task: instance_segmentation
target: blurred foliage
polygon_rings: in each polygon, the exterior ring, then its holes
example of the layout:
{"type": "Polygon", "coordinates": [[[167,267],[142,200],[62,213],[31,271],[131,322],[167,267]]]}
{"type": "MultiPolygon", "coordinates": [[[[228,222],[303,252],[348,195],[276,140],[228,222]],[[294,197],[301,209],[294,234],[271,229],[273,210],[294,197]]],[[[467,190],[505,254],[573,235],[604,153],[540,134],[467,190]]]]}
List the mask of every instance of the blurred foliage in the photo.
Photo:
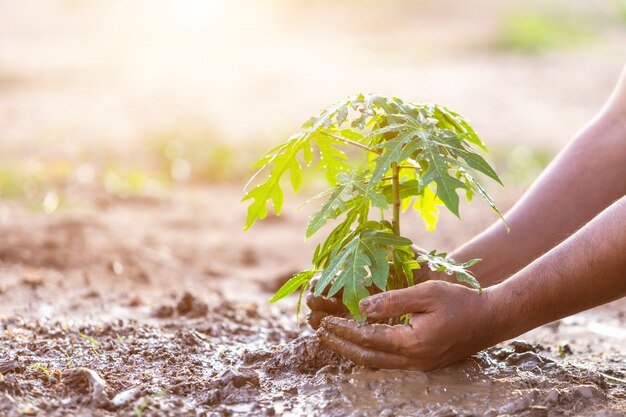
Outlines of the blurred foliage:
{"type": "Polygon", "coordinates": [[[257,147],[239,147],[217,139],[218,135],[213,132],[201,131],[191,133],[177,131],[173,131],[147,138],[147,148],[151,150],[151,155],[156,161],[157,169],[166,174],[169,180],[176,182],[227,182],[239,180],[248,175],[251,165],[262,146],[257,147]]]}
{"type": "Polygon", "coordinates": [[[241,182],[250,175],[252,164],[263,147],[242,147],[216,140],[216,135],[210,132],[203,131],[190,134],[183,134],[179,132],[168,132],[145,138],[143,147],[128,154],[117,154],[105,149],[81,154],[73,158],[58,156],[18,157],[15,150],[4,149],[0,162],[0,201],[10,199],[23,201],[28,208],[50,214],[69,206],[81,204],[75,191],[101,192],[116,199],[151,198],[163,199],[169,197],[172,186],[241,182]],[[73,195],[74,200],[67,199],[68,195],[73,195]]]}
{"type": "Polygon", "coordinates": [[[497,45],[499,48],[526,53],[538,53],[556,48],[579,45],[595,39],[595,34],[579,21],[583,18],[564,15],[562,11],[558,13],[551,13],[544,11],[528,11],[517,11],[510,14],[503,21],[497,45]]]}
{"type": "Polygon", "coordinates": [[[102,184],[108,193],[119,198],[146,197],[161,198],[167,195],[167,188],[165,183],[159,176],[137,167],[128,168],[112,167],[105,169],[101,177],[102,184]]]}
{"type": "Polygon", "coordinates": [[[68,163],[64,161],[59,161],[45,166],[41,164],[30,161],[21,163],[0,164],[0,199],[20,199],[27,202],[27,207],[35,211],[42,211],[50,215],[64,206],[64,202],[55,190],[70,177],[71,171],[68,163]]]}
{"type": "MultiPolygon", "coordinates": [[[[21,158],[7,150],[0,159],[0,201],[10,199],[22,201],[29,209],[50,214],[69,208],[84,205],[85,191],[92,196],[102,193],[116,199],[152,198],[165,199],[171,195],[172,187],[204,185],[214,183],[229,183],[235,186],[243,186],[243,182],[253,171],[251,167],[261,150],[267,147],[266,141],[259,141],[257,145],[244,147],[216,140],[216,135],[206,131],[193,134],[171,132],[145,137],[143,154],[131,153],[135,157],[98,152],[82,155],[77,159],[61,158],[53,159],[21,158]]],[[[527,187],[553,158],[553,152],[526,146],[495,146],[487,156],[501,175],[507,187],[527,187]]],[[[303,183],[304,192],[314,192],[322,188],[325,181],[324,170],[311,168],[303,183]]]]}
{"type": "Polygon", "coordinates": [[[621,20],[626,23],[626,0],[614,0],[616,11],[619,18],[621,20]]]}

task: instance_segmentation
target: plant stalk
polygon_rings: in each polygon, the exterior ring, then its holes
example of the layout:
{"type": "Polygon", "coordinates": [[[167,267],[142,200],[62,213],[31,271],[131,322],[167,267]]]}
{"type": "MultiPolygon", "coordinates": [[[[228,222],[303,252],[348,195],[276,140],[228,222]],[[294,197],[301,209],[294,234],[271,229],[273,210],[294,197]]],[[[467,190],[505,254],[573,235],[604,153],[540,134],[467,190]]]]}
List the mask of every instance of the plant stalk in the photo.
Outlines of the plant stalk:
{"type": "MultiPolygon", "coordinates": [[[[392,226],[393,233],[398,236],[400,236],[400,214],[401,210],[400,187],[399,176],[400,168],[397,163],[392,163],[392,195],[393,203],[392,226]]],[[[403,272],[402,268],[398,268],[398,265],[395,261],[394,252],[393,254],[394,249],[392,247],[392,260],[394,264],[394,268],[395,272],[393,278],[393,285],[392,289],[399,289],[403,287],[403,272]]],[[[400,319],[396,317],[389,320],[389,325],[395,325],[400,323],[400,319]]]]}
{"type": "Polygon", "coordinates": [[[394,234],[400,237],[400,213],[401,205],[400,192],[399,173],[400,169],[397,163],[392,163],[392,182],[393,204],[393,210],[392,225],[394,234]]]}

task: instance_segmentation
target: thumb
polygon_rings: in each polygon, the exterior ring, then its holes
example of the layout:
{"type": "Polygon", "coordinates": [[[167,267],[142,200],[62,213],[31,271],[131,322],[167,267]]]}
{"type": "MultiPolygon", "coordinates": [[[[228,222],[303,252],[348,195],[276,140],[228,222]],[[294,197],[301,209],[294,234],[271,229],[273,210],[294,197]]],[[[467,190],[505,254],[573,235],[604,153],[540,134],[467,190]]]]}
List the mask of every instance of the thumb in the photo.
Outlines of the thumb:
{"type": "Polygon", "coordinates": [[[361,300],[359,304],[361,312],[369,318],[376,319],[382,319],[396,317],[409,313],[418,313],[427,311],[433,298],[433,292],[444,282],[434,282],[430,281],[409,288],[389,291],[368,297],[361,300]]]}

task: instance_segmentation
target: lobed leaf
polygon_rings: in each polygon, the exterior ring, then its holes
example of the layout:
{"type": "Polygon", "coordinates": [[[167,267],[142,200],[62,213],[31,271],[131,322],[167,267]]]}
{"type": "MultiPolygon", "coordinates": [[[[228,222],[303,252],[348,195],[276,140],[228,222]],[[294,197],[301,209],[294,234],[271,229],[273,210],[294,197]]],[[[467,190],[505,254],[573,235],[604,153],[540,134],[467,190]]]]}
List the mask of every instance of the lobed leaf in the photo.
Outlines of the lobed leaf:
{"type": "Polygon", "coordinates": [[[391,167],[393,163],[399,163],[410,155],[417,146],[416,141],[410,142],[415,137],[415,133],[411,131],[409,132],[401,133],[394,138],[387,141],[382,142],[376,146],[376,149],[384,149],[384,152],[373,160],[375,166],[372,172],[368,185],[369,188],[376,186],[381,179],[391,167]]]}
{"type": "Polygon", "coordinates": [[[268,213],[267,204],[270,199],[272,201],[274,209],[277,214],[281,212],[284,200],[284,195],[280,183],[281,177],[290,169],[292,177],[292,185],[295,189],[299,188],[301,181],[301,167],[296,158],[298,153],[305,147],[310,145],[307,139],[303,135],[299,135],[292,138],[285,147],[280,148],[279,153],[275,154],[268,160],[267,164],[272,164],[267,181],[258,185],[246,193],[241,201],[253,200],[248,209],[246,224],[243,230],[246,230],[253,224],[256,219],[261,219],[266,217],[268,213]]]}
{"type": "Polygon", "coordinates": [[[466,268],[474,264],[480,260],[474,259],[462,264],[457,263],[452,260],[447,258],[445,253],[437,254],[433,251],[427,254],[420,254],[416,260],[420,262],[426,262],[431,270],[436,271],[443,272],[448,275],[455,274],[456,279],[461,282],[465,282],[474,288],[482,292],[481,286],[474,276],[466,268]]]}

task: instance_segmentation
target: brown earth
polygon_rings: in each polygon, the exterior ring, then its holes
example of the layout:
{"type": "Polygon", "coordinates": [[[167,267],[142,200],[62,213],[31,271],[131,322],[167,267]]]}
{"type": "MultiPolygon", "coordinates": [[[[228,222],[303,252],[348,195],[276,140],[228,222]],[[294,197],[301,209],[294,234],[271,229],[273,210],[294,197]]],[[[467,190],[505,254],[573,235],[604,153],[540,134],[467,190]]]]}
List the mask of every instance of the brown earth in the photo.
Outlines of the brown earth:
{"type": "MultiPolygon", "coordinates": [[[[306,267],[313,242],[301,242],[306,210],[295,217],[289,206],[284,216],[271,218],[244,235],[241,231],[246,208],[237,203],[241,191],[226,186],[178,192],[168,201],[139,199],[121,200],[88,194],[85,201],[98,201],[99,205],[49,216],[29,212],[16,203],[0,205],[0,416],[138,415],[172,416],[289,415],[374,416],[427,415],[438,416],[511,415],[534,416],[618,416],[626,414],[626,370],[625,299],[552,324],[522,336],[526,341],[509,342],[480,353],[456,365],[430,373],[407,371],[378,371],[357,367],[322,348],[310,328],[295,326],[293,299],[274,307],[266,304],[271,292],[295,270],[306,267]]],[[[465,228],[445,217],[437,235],[423,235],[424,246],[450,249],[493,220],[480,205],[474,204],[463,207],[465,228]]],[[[506,209],[515,196],[501,195],[500,202],[506,209]]]]}
{"type": "MultiPolygon", "coordinates": [[[[555,152],[603,104],[624,64],[626,29],[615,13],[617,2],[521,1],[480,0],[464,5],[454,1],[418,2],[249,1],[109,1],[27,0],[0,4],[0,186],[0,317],[0,416],[202,415],[457,416],[626,416],[626,299],[541,327],[520,337],[526,341],[508,342],[437,372],[378,371],[356,367],[322,348],[309,328],[296,326],[294,298],[269,307],[265,301],[295,271],[307,267],[316,241],[302,238],[309,207],[296,214],[293,205],[243,234],[244,214],[241,186],[226,185],[173,191],[162,199],[111,197],[125,192],[95,190],[109,169],[143,169],[158,143],[190,143],[186,151],[169,157],[190,159],[192,180],[240,178],[234,162],[247,163],[265,143],[275,144],[320,107],[351,93],[375,91],[412,100],[441,101],[470,118],[492,148],[501,147],[525,175],[521,182],[536,174],[530,148],[555,152]],[[594,32],[593,39],[532,56],[496,46],[508,19],[519,12],[542,12],[545,8],[594,32]],[[53,216],[32,211],[52,189],[63,203],[53,216]],[[208,153],[212,164],[193,158],[208,153]],[[12,188],[20,200],[6,199],[12,188]],[[195,149],[194,139],[207,146],[195,149]]],[[[402,229],[422,247],[449,251],[495,220],[479,202],[462,208],[463,222],[444,215],[437,234],[424,233],[420,220],[406,219],[402,229]]],[[[500,208],[507,209],[522,192],[507,183],[507,191],[493,190],[500,208]]]]}

